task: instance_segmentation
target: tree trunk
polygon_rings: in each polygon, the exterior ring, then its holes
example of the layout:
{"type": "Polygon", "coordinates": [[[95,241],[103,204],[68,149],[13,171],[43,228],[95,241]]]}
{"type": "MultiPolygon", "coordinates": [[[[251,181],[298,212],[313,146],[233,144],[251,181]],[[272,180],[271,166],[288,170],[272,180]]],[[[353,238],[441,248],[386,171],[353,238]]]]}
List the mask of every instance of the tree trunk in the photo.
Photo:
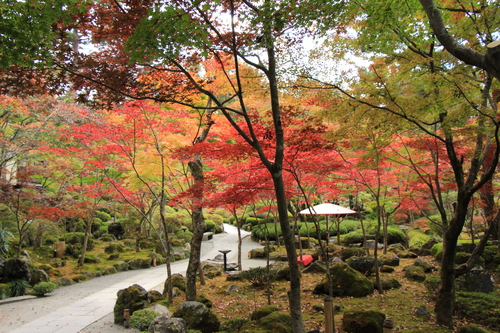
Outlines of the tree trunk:
{"type": "Polygon", "coordinates": [[[289,296],[290,314],[292,318],[292,327],[294,333],[305,333],[303,322],[301,307],[301,286],[299,266],[297,260],[297,255],[293,236],[288,219],[287,204],[286,195],[282,175],[282,170],[276,170],[276,172],[272,172],[273,179],[279,215],[279,219],[285,245],[290,271],[290,290],[288,294],[289,296]]]}
{"type": "Polygon", "coordinates": [[[204,178],[203,173],[203,166],[200,157],[196,157],[194,161],[189,162],[190,171],[194,178],[194,182],[193,186],[195,189],[194,207],[192,213],[192,232],[193,232],[191,244],[190,256],[186,273],[186,301],[196,301],[196,277],[199,265],[200,265],[201,245],[206,225],[205,222],[202,209],[203,189],[203,182],[204,178]]]}
{"type": "Polygon", "coordinates": [[[457,238],[453,236],[450,230],[446,230],[444,235],[443,244],[443,251],[441,263],[440,280],[440,284],[435,307],[436,319],[439,324],[444,325],[451,328],[453,324],[453,314],[455,294],[454,283],[455,285],[455,255],[457,238]]]}
{"type": "Polygon", "coordinates": [[[84,264],[85,257],[88,244],[88,239],[89,239],[93,223],[93,216],[91,216],[86,227],[83,243],[82,248],[82,252],[79,261],[78,266],[83,266],[84,264]]]}

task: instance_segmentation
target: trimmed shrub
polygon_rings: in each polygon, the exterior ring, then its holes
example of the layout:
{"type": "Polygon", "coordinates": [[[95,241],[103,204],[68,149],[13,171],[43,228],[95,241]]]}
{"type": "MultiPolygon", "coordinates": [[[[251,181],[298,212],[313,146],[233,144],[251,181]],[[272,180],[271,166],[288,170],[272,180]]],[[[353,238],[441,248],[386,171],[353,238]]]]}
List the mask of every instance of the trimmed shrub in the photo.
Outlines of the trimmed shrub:
{"type": "Polygon", "coordinates": [[[33,290],[35,295],[40,296],[44,296],[44,295],[53,291],[57,288],[57,284],[56,284],[53,282],[42,282],[33,286],[33,290]]]}
{"type": "Polygon", "coordinates": [[[281,227],[278,223],[275,228],[275,223],[264,223],[262,224],[256,225],[252,227],[252,232],[253,236],[260,240],[265,240],[267,236],[268,241],[269,240],[277,240],[277,238],[281,236],[281,227]],[[277,232],[279,234],[276,234],[276,230],[277,232]]]}
{"type": "Polygon", "coordinates": [[[144,331],[148,330],[150,324],[154,319],[156,317],[160,315],[159,313],[151,309],[142,309],[140,310],[134,311],[132,315],[130,317],[130,326],[140,330],[140,331],[144,331]]]}

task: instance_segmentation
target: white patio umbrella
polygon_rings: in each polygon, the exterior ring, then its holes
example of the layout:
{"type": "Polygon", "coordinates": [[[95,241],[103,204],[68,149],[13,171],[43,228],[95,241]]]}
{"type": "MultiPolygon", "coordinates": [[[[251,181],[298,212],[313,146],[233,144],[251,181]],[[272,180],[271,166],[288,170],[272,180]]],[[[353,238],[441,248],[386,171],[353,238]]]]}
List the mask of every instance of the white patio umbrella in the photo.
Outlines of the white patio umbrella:
{"type": "Polygon", "coordinates": [[[333,204],[329,203],[322,203],[324,204],[320,204],[313,206],[312,206],[301,211],[298,213],[305,215],[341,215],[354,214],[357,212],[348,208],[333,204]]]}
{"type": "Polygon", "coordinates": [[[300,211],[299,213],[305,215],[327,215],[327,243],[329,237],[328,216],[331,215],[337,216],[337,243],[340,243],[340,234],[339,236],[340,228],[340,216],[351,214],[355,214],[357,212],[345,207],[329,203],[322,203],[305,209],[300,211]]]}

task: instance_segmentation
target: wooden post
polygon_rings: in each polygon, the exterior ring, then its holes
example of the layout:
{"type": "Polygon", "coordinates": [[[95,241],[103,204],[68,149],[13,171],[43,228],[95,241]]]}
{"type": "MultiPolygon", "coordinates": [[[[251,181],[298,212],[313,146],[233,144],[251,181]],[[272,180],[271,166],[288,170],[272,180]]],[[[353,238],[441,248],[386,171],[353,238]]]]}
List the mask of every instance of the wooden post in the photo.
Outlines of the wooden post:
{"type": "Polygon", "coordinates": [[[54,242],[54,257],[57,258],[63,258],[65,251],[65,241],[57,241],[59,242],[54,242]]]}
{"type": "Polygon", "coordinates": [[[324,306],[325,326],[325,333],[335,333],[334,313],[333,309],[332,298],[331,296],[326,296],[324,299],[324,306]]]}
{"type": "Polygon", "coordinates": [[[130,310],[128,309],[124,309],[124,326],[125,328],[129,328],[130,326],[130,310]]]}
{"type": "Polygon", "coordinates": [[[153,258],[152,262],[152,266],[155,267],[156,267],[157,262],[157,258],[153,258]]]}

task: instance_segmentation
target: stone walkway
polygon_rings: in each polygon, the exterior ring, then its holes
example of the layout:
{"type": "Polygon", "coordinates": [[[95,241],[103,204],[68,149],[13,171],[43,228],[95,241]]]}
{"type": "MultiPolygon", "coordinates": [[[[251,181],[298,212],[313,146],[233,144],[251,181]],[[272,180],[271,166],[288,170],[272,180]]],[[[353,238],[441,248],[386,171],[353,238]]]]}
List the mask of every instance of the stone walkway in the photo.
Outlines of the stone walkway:
{"type": "MultiPolygon", "coordinates": [[[[134,284],[139,284],[147,290],[153,289],[162,292],[164,282],[166,278],[166,269],[165,265],[142,270],[122,272],[115,274],[97,278],[70,286],[60,287],[48,296],[43,298],[25,297],[0,301],[0,333],[6,332],[13,333],[78,333],[91,333],[138,332],[138,330],[128,329],[113,323],[113,311],[117,292],[134,284]]],[[[237,232],[235,226],[225,225],[226,233],[214,235],[212,239],[202,243],[202,260],[210,260],[220,254],[219,250],[232,250],[227,255],[228,262],[237,262],[237,232]]],[[[261,247],[259,244],[251,241],[248,233],[242,231],[243,242],[242,249],[242,263],[243,269],[266,265],[266,260],[248,259],[247,254],[250,249],[261,247]]],[[[181,260],[171,264],[172,273],[180,273],[185,275],[188,260],[181,260]]]]}

